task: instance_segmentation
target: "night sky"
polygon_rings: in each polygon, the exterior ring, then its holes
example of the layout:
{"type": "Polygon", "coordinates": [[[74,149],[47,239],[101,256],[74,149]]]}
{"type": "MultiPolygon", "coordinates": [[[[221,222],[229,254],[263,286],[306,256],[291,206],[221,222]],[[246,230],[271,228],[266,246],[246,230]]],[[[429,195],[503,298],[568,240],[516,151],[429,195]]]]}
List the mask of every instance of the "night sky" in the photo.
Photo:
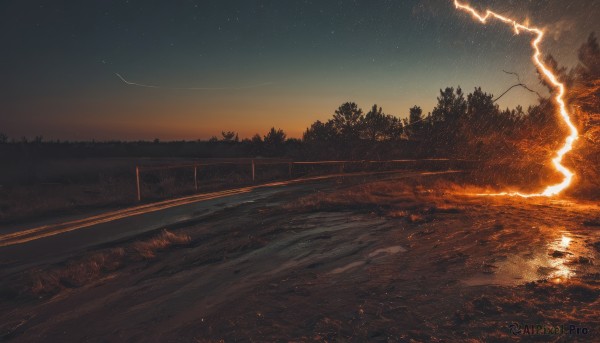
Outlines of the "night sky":
{"type": "MultiPolygon", "coordinates": [[[[239,131],[241,138],[265,132],[272,126],[280,127],[293,137],[300,137],[305,128],[317,119],[326,120],[343,101],[355,101],[365,110],[375,103],[391,114],[406,118],[410,106],[419,105],[427,112],[432,110],[441,87],[460,85],[468,93],[477,85],[497,95],[516,83],[513,77],[501,71],[517,72],[530,87],[543,92],[530,59],[529,35],[516,35],[503,24],[480,25],[464,13],[455,10],[451,0],[250,0],[170,1],[137,0],[123,1],[63,1],[3,0],[0,4],[0,74],[2,79],[0,94],[0,131],[13,138],[40,135],[47,139],[95,140],[118,139],[205,139],[224,130],[239,131]],[[149,88],[126,84],[116,73],[130,82],[159,87],[149,88]]],[[[577,49],[592,31],[600,32],[600,0],[523,0],[501,1],[463,0],[481,9],[487,8],[545,28],[548,33],[543,49],[554,55],[562,65],[575,65],[577,49]]],[[[537,97],[523,90],[516,90],[500,101],[501,107],[533,104],[537,97]]]]}

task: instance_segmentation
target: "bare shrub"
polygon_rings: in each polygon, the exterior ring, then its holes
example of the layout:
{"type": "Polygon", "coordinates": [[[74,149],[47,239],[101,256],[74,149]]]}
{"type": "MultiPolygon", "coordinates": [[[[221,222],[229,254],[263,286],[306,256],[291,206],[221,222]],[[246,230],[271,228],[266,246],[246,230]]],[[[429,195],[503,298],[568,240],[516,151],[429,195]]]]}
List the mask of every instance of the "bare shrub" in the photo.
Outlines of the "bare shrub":
{"type": "Polygon", "coordinates": [[[139,241],[135,242],[129,246],[110,249],[94,253],[89,256],[68,262],[64,265],[50,270],[40,271],[31,276],[31,283],[29,290],[35,295],[54,294],[59,292],[65,288],[74,288],[81,287],[91,282],[100,278],[104,275],[122,268],[128,260],[134,261],[138,261],[142,259],[153,259],[159,251],[163,251],[173,246],[188,245],[191,241],[190,235],[173,233],[164,229],[161,233],[147,240],[139,241]]]}

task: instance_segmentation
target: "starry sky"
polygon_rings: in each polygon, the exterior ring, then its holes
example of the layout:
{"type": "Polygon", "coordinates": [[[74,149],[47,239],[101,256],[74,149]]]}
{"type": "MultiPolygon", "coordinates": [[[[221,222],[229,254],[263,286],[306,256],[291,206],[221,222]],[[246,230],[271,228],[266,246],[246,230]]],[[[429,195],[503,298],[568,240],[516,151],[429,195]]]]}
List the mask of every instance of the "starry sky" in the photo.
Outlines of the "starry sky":
{"type": "MultiPolygon", "coordinates": [[[[365,110],[376,103],[387,113],[405,118],[411,106],[419,105],[427,112],[434,108],[440,87],[459,85],[468,92],[477,86],[498,95],[517,81],[502,70],[517,72],[530,87],[544,93],[530,60],[529,35],[515,35],[506,25],[494,23],[484,26],[454,8],[451,0],[189,0],[172,1],[140,0],[118,1],[94,0],[5,0],[0,3],[0,131],[14,138],[42,135],[46,139],[92,140],[137,139],[187,140],[206,139],[225,130],[238,131],[241,138],[265,132],[272,126],[284,129],[292,137],[298,137],[315,119],[326,120],[343,101],[355,101],[365,110]]],[[[576,62],[576,50],[592,31],[600,32],[600,0],[463,0],[480,9],[487,8],[546,29],[547,36],[542,49],[553,54],[561,64],[573,66],[576,62]]],[[[502,108],[535,103],[536,96],[523,90],[515,90],[499,102],[502,108]]]]}

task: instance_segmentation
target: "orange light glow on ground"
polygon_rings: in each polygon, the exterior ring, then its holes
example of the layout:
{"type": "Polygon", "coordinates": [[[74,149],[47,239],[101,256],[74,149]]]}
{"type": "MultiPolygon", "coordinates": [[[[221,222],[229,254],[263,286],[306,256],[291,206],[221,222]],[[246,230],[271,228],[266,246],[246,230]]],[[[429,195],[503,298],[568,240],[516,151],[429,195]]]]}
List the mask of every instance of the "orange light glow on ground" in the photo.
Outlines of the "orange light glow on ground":
{"type": "Polygon", "coordinates": [[[545,64],[541,61],[541,54],[540,45],[544,37],[544,31],[535,27],[530,27],[519,23],[514,20],[498,14],[489,10],[482,14],[468,5],[455,0],[454,3],[457,9],[467,12],[474,18],[486,25],[489,18],[498,20],[512,26],[517,35],[524,31],[534,34],[535,38],[532,40],[531,45],[534,51],[533,60],[537,68],[544,76],[548,82],[554,86],[557,91],[555,100],[559,107],[562,120],[566,124],[569,129],[570,133],[561,149],[556,152],[556,156],[552,161],[556,170],[561,173],[564,177],[563,181],[558,184],[548,186],[543,192],[530,194],[517,192],[505,192],[493,194],[477,194],[487,196],[517,196],[526,198],[535,197],[551,197],[559,194],[570,186],[575,175],[574,173],[562,164],[564,156],[573,149],[573,145],[579,135],[578,131],[572,122],[565,103],[564,96],[566,91],[565,87],[545,64]]]}

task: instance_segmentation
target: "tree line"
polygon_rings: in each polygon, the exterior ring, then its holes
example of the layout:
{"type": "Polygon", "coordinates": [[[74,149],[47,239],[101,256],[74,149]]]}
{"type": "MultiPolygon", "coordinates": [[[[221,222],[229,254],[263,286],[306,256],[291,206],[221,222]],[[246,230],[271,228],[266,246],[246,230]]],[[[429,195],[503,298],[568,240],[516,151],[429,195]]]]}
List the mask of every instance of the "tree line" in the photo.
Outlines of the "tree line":
{"type": "MultiPolygon", "coordinates": [[[[445,157],[468,158],[486,161],[483,169],[490,179],[500,180],[499,174],[533,175],[520,181],[532,183],[539,174],[550,173],[548,162],[565,137],[565,126],[557,119],[555,103],[551,100],[556,91],[540,76],[540,83],[548,88],[548,97],[539,96],[537,103],[526,108],[520,107],[501,109],[497,103],[498,98],[478,87],[467,93],[460,87],[447,87],[440,90],[435,107],[426,115],[418,105],[408,109],[403,119],[385,112],[381,106],[373,105],[366,112],[354,102],[343,103],[324,121],[317,120],[307,128],[300,139],[288,138],[283,130],[273,127],[263,135],[258,134],[242,140],[235,131],[223,131],[220,136],[204,141],[161,142],[157,139],[152,142],[45,142],[41,136],[32,139],[11,140],[4,134],[0,134],[0,153],[15,152],[37,152],[44,156],[56,154],[91,156],[149,156],[214,157],[283,157],[309,160],[332,159],[375,159],[445,157]]],[[[578,171],[589,180],[598,180],[600,165],[600,51],[596,36],[592,33],[578,51],[578,64],[570,69],[560,66],[552,56],[546,56],[546,64],[559,75],[559,79],[567,85],[568,92],[566,98],[575,117],[576,125],[581,128],[582,136],[576,153],[570,154],[567,162],[585,170],[578,171]]]]}

